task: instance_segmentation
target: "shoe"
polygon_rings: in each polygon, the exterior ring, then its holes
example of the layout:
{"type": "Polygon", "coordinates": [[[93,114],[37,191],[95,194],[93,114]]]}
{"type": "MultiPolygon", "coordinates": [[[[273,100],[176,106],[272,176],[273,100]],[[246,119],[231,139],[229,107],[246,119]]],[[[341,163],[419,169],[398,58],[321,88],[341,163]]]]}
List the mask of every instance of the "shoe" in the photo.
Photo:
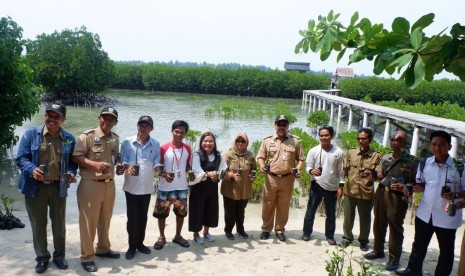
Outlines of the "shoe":
{"type": "Polygon", "coordinates": [[[235,238],[234,235],[230,232],[225,232],[225,234],[227,238],[227,239],[232,240],[236,239],[235,238]]]}
{"type": "Polygon", "coordinates": [[[154,245],[154,249],[156,250],[160,250],[163,249],[163,248],[166,243],[166,238],[164,237],[160,237],[154,245]]]}
{"type": "Polygon", "coordinates": [[[310,241],[310,239],[311,239],[309,235],[304,235],[306,234],[302,235],[301,239],[304,241],[310,241]]]}
{"type": "Polygon", "coordinates": [[[260,235],[260,239],[265,240],[267,240],[269,237],[270,233],[268,232],[262,232],[260,235]]]}
{"type": "Polygon", "coordinates": [[[329,245],[336,245],[337,244],[335,239],[333,238],[327,238],[327,241],[329,245]]]}
{"type": "Polygon", "coordinates": [[[198,236],[194,236],[194,241],[199,244],[204,244],[204,239],[202,237],[198,236]]]}
{"type": "Polygon", "coordinates": [[[68,268],[68,263],[66,259],[61,259],[63,260],[53,260],[53,263],[58,267],[56,268],[62,269],[63,269],[63,270],[68,268]]]}
{"type": "Polygon", "coordinates": [[[149,248],[142,244],[143,245],[141,245],[136,249],[140,252],[144,254],[150,254],[151,252],[151,250],[149,248]]]}
{"type": "Polygon", "coordinates": [[[25,224],[21,222],[21,220],[15,217],[12,219],[13,225],[13,227],[16,228],[24,228],[25,226],[25,224]]]}
{"type": "Polygon", "coordinates": [[[98,271],[98,267],[96,266],[95,262],[91,261],[89,262],[81,262],[81,264],[85,271],[90,272],[94,272],[98,271]]]}
{"type": "Polygon", "coordinates": [[[405,270],[401,272],[397,271],[396,272],[395,271],[396,275],[409,276],[422,276],[422,275],[421,271],[420,273],[415,273],[412,269],[408,268],[405,269],[405,270]]]}
{"type": "Polygon", "coordinates": [[[48,268],[48,266],[49,262],[38,262],[35,268],[36,273],[40,274],[45,272],[48,268]]]}
{"type": "Polygon", "coordinates": [[[343,239],[340,244],[341,247],[347,248],[351,243],[351,241],[344,239],[343,239]]]}
{"type": "Polygon", "coordinates": [[[244,231],[240,231],[242,232],[236,232],[245,239],[248,239],[249,237],[249,235],[244,231]]]}
{"type": "Polygon", "coordinates": [[[397,270],[399,266],[399,262],[398,261],[390,260],[389,261],[386,266],[386,270],[389,271],[393,271],[397,270]]]}
{"type": "Polygon", "coordinates": [[[278,233],[276,233],[276,235],[278,239],[279,240],[283,242],[286,241],[286,235],[285,237],[284,233],[280,232],[278,233]]]}
{"type": "Polygon", "coordinates": [[[203,234],[206,239],[210,242],[214,242],[215,240],[215,238],[209,233],[205,233],[203,234]]]}
{"type": "Polygon", "coordinates": [[[136,250],[134,249],[129,248],[125,254],[125,258],[129,260],[129,259],[133,259],[136,253],[136,250]]]}
{"type": "Polygon", "coordinates": [[[110,250],[109,252],[105,253],[100,253],[96,254],[96,256],[103,257],[105,257],[115,259],[120,258],[120,253],[115,251],[110,250]]]}
{"type": "Polygon", "coordinates": [[[366,242],[361,242],[360,245],[360,249],[365,252],[369,250],[368,243],[366,242]]]}
{"type": "Polygon", "coordinates": [[[374,251],[371,252],[364,255],[364,258],[370,260],[374,260],[379,258],[383,258],[385,257],[385,253],[384,252],[380,253],[378,253],[374,251]]]}

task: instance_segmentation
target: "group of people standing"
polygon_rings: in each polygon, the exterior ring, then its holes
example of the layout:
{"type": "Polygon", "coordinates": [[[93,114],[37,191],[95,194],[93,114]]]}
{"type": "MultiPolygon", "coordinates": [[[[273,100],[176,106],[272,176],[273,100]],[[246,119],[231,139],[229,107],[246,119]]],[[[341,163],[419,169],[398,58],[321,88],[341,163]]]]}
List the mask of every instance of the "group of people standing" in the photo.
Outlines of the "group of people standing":
{"type": "MultiPolygon", "coordinates": [[[[463,171],[463,164],[449,156],[448,152],[451,148],[451,135],[444,131],[433,131],[430,135],[430,144],[433,156],[421,162],[406,151],[407,135],[402,131],[395,131],[390,138],[390,146],[393,152],[383,155],[370,148],[374,133],[368,128],[359,129],[357,138],[359,148],[349,149],[345,155],[331,142],[335,132],[331,126],[322,126],[318,132],[320,144],[309,151],[306,161],[307,169],[312,179],[308,204],[304,222],[302,240],[309,241],[313,228],[315,213],[323,197],[326,214],[325,235],[329,245],[336,245],[334,238],[336,200],[344,196],[344,214],[342,246],[347,247],[354,241],[353,229],[356,208],[358,212],[360,227],[358,241],[361,251],[369,251],[369,237],[371,226],[371,212],[374,206],[374,221],[373,225],[374,239],[373,251],[364,255],[365,259],[372,260],[385,257],[384,246],[388,225],[389,233],[388,260],[385,270],[392,271],[398,270],[404,236],[403,222],[408,208],[409,197],[414,193],[423,192],[415,220],[415,235],[409,262],[405,270],[397,273],[399,275],[422,275],[422,267],[432,235],[436,234],[439,243],[440,253],[434,275],[451,275],[454,258],[454,246],[456,230],[462,223],[462,213],[460,209],[465,207],[465,202],[461,199],[465,198],[465,179],[462,175],[463,171]],[[378,188],[374,191],[375,181],[379,181],[378,188]],[[450,211],[452,205],[454,210],[450,211]]],[[[461,257],[458,275],[465,276],[465,241],[462,242],[461,257]]]]}
{"type": "Polygon", "coordinates": [[[359,213],[360,229],[359,242],[362,250],[367,252],[373,204],[375,209],[374,232],[374,250],[364,256],[368,259],[383,258],[386,227],[390,227],[388,271],[398,268],[403,239],[403,220],[406,214],[408,197],[414,192],[424,192],[417,215],[415,239],[408,267],[401,275],[421,275],[422,265],[431,236],[436,233],[440,246],[440,255],[435,275],[449,275],[452,269],[455,233],[461,222],[461,209],[465,204],[459,201],[452,207],[457,208],[455,216],[448,216],[445,210],[451,201],[465,197],[465,178],[457,178],[458,166],[448,154],[451,142],[450,134],[438,130],[431,134],[431,144],[434,155],[422,167],[416,158],[406,153],[407,136],[402,132],[396,132],[391,137],[392,153],[383,156],[369,147],[374,135],[370,129],[364,128],[358,132],[359,148],[350,150],[345,154],[331,142],[335,133],[331,125],[319,128],[320,145],[310,150],[306,160],[298,137],[289,134],[289,119],[282,114],[275,118],[275,134],[264,138],[256,157],[248,148],[249,140],[245,133],[238,133],[232,142],[230,149],[221,156],[217,148],[215,135],[210,132],[203,133],[200,139],[199,150],[193,153],[190,146],[182,142],[190,127],[187,122],[178,119],[171,125],[172,140],[162,145],[149,134],[155,129],[151,116],[141,116],[137,122],[137,134],[123,140],[120,147],[119,136],[111,130],[119,122],[116,108],[106,107],[100,111],[97,128],[83,132],[77,139],[60,127],[66,119],[66,107],[58,102],[46,105],[44,125],[27,131],[21,140],[16,161],[21,171],[18,187],[25,196],[26,208],[30,219],[37,264],[35,269],[37,273],[46,272],[51,258],[58,269],[66,269],[68,264],[65,258],[65,219],[67,188],[76,181],[77,167],[81,176],[77,191],[81,245],[81,266],[88,272],[98,271],[94,256],[120,259],[120,253],[111,249],[109,231],[115,198],[115,174],[124,174],[123,189],[126,197],[127,215],[128,249],[125,255],[126,259],[133,259],[136,253],[150,254],[151,250],[144,245],[148,212],[152,194],[157,193],[153,216],[158,220],[159,236],[154,245],[154,250],[162,250],[166,242],[165,228],[172,204],[176,222],[176,231],[172,242],[186,248],[191,245],[181,235],[185,217],[189,215],[188,228],[193,234],[193,240],[199,244],[216,241],[209,229],[219,226],[219,182],[224,205],[225,237],[234,241],[233,227],[244,240],[250,237],[244,228],[245,209],[248,203],[258,168],[264,175],[261,239],[268,239],[273,229],[279,241],[286,241],[285,228],[289,215],[289,208],[295,178],[299,177],[306,161],[306,170],[311,176],[310,198],[304,220],[302,240],[309,241],[312,234],[315,214],[320,202],[324,200],[326,213],[325,234],[328,244],[337,245],[334,237],[336,201],[344,195],[344,233],[341,245],[349,246],[354,239],[352,232],[356,207],[359,213]],[[47,211],[50,217],[53,233],[54,251],[51,255],[47,248],[47,211]],[[153,184],[154,172],[160,176],[156,190],[153,184]],[[441,195],[441,185],[452,187],[441,195]],[[374,189],[375,180],[381,181],[375,194],[374,189]],[[345,186],[340,180],[348,176],[345,186]],[[419,183],[410,190],[408,184],[419,183]],[[96,233],[99,240],[94,244],[96,233]]]}

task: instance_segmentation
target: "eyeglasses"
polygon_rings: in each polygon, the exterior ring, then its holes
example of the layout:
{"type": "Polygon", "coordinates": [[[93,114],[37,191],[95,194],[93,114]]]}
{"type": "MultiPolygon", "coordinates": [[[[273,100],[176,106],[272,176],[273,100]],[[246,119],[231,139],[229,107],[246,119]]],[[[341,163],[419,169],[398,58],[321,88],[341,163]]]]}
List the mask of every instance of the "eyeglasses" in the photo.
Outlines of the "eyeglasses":
{"type": "Polygon", "coordinates": [[[241,143],[245,144],[246,143],[245,140],[236,140],[235,143],[241,143]]]}
{"type": "Polygon", "coordinates": [[[355,139],[365,141],[370,139],[366,137],[365,137],[358,137],[355,139]]]}

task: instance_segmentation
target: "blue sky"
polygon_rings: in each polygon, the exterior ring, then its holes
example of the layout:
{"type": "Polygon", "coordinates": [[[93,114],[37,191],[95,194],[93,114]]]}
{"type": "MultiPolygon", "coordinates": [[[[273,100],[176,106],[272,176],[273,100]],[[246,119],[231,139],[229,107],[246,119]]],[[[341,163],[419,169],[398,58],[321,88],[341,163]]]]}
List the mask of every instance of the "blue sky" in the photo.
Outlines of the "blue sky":
{"type": "MultiPolygon", "coordinates": [[[[393,0],[389,1],[367,0],[354,1],[270,0],[199,0],[195,1],[175,0],[168,1],[148,0],[134,0],[130,1],[114,0],[13,0],[2,0],[0,16],[9,16],[23,28],[23,37],[33,39],[37,35],[67,28],[73,29],[85,25],[90,32],[99,34],[104,49],[113,60],[169,61],[171,60],[216,63],[227,63],[231,62],[250,65],[263,65],[273,68],[283,69],[284,61],[311,62],[311,70],[321,70],[334,71],[336,67],[344,67],[348,64],[346,59],[337,64],[334,56],[325,62],[321,62],[316,54],[294,55],[294,48],[300,39],[298,31],[305,28],[309,19],[317,19],[318,15],[326,15],[331,9],[341,14],[340,21],[346,24],[354,12],[358,11],[361,18],[366,17],[376,23],[384,23],[389,30],[394,17],[404,17],[412,23],[425,14],[432,12],[436,14],[435,21],[425,32],[429,35],[436,34],[458,22],[464,24],[463,5],[458,0],[428,1],[403,1],[393,0]]],[[[352,66],[356,74],[372,75],[372,63],[367,61],[352,66]]]]}

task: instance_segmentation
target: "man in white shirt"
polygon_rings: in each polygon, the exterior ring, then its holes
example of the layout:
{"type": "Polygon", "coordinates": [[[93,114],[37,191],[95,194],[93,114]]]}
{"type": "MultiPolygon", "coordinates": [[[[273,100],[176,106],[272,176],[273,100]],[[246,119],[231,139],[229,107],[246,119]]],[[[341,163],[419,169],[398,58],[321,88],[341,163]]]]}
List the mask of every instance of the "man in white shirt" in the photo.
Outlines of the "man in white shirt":
{"type": "Polygon", "coordinates": [[[153,124],[153,119],[149,116],[141,116],[138,121],[137,126],[137,135],[126,138],[121,145],[121,160],[126,170],[123,188],[126,197],[127,213],[127,227],[129,247],[125,255],[126,259],[131,259],[135,257],[136,250],[144,254],[150,254],[151,250],[143,244],[145,236],[147,221],[147,216],[151,195],[154,191],[153,181],[154,169],[159,162],[160,158],[160,146],[159,142],[150,136],[150,132],[154,129],[153,124]]]}
{"type": "Polygon", "coordinates": [[[181,120],[176,120],[172,125],[172,141],[161,146],[161,162],[164,166],[164,171],[159,171],[160,177],[158,184],[156,204],[154,209],[153,216],[158,219],[158,223],[160,236],[154,245],[154,249],[161,250],[166,243],[165,231],[166,219],[169,215],[171,205],[173,205],[173,211],[176,217],[176,235],[172,241],[186,248],[191,245],[181,236],[181,232],[185,217],[187,216],[188,211],[187,207],[188,183],[186,176],[186,172],[190,170],[191,148],[186,144],[182,142],[188,131],[189,127],[188,123],[181,120]]]}
{"type": "Polygon", "coordinates": [[[343,153],[339,148],[331,143],[334,136],[334,129],[330,126],[324,125],[319,130],[320,145],[309,150],[306,161],[306,169],[311,176],[311,185],[309,199],[304,220],[303,233],[302,239],[309,242],[313,227],[315,214],[323,197],[326,212],[325,235],[327,240],[330,245],[336,245],[334,237],[336,222],[336,199],[341,197],[343,193],[342,188],[339,188],[340,174],[343,168],[343,153]]]}
{"type": "Polygon", "coordinates": [[[397,273],[397,275],[422,275],[422,267],[427,251],[428,246],[434,232],[438,240],[440,252],[434,276],[443,276],[450,275],[453,266],[455,237],[457,228],[462,224],[462,210],[459,208],[454,216],[450,216],[445,211],[445,207],[449,201],[447,195],[442,195],[442,190],[446,188],[456,195],[459,192],[465,190],[465,180],[456,166],[457,161],[449,156],[448,152],[451,148],[451,135],[444,131],[439,130],[431,133],[430,138],[430,143],[431,149],[434,155],[426,160],[424,164],[418,167],[416,178],[416,182],[422,184],[414,185],[413,192],[424,192],[417,211],[415,221],[415,234],[408,266],[406,270],[397,273]]]}

